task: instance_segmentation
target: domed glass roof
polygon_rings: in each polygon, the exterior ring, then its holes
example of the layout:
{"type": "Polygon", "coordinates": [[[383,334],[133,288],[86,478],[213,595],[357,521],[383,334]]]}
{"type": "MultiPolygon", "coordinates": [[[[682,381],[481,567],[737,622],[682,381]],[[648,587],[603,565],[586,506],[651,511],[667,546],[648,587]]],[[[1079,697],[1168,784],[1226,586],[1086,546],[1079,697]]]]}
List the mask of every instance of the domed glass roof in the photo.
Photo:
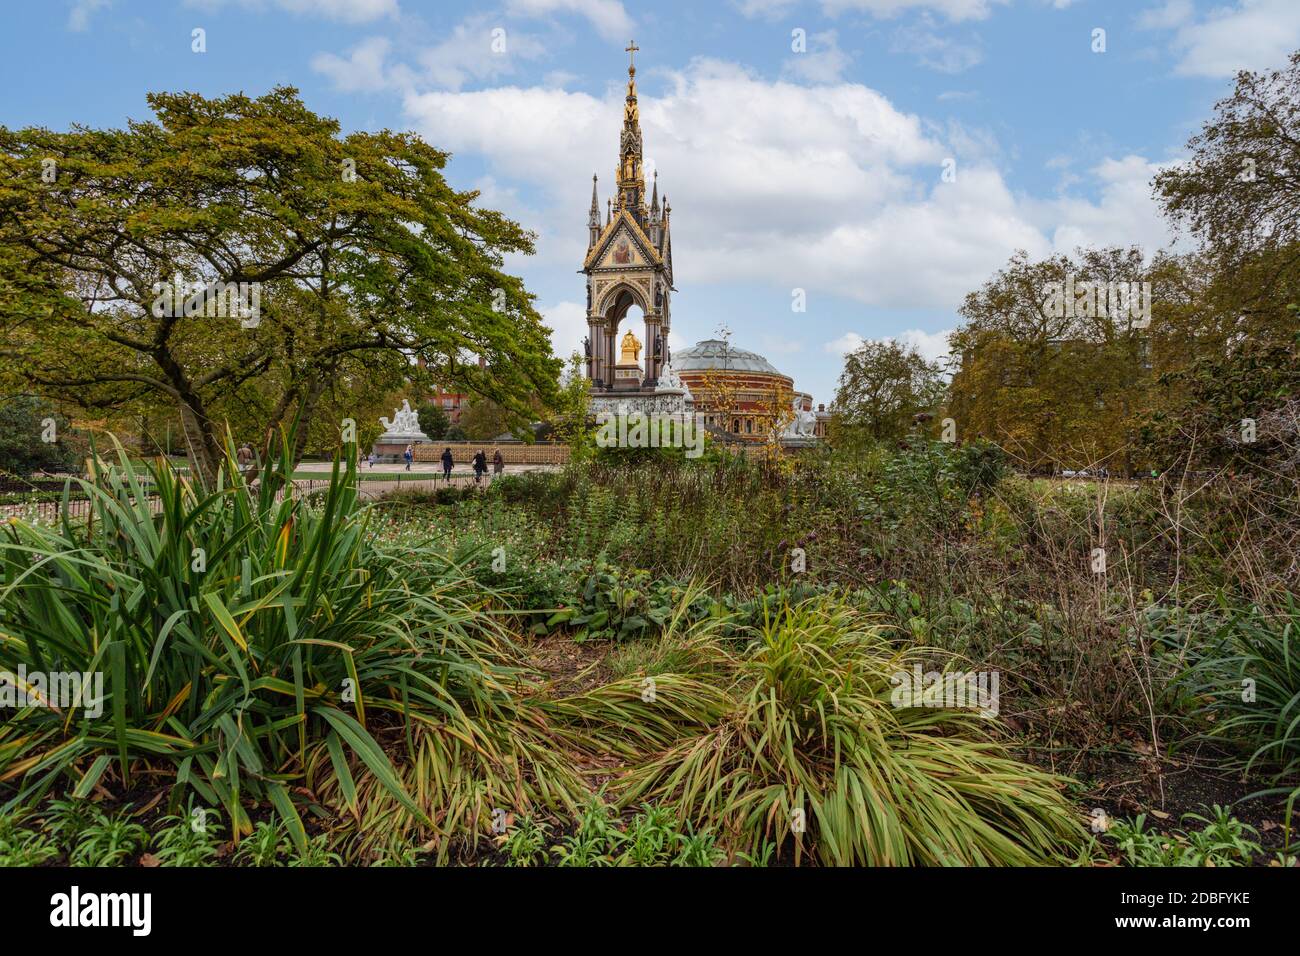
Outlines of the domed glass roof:
{"type": "Polygon", "coordinates": [[[693,346],[674,350],[671,355],[671,364],[677,372],[710,370],[711,369],[756,372],[774,375],[783,375],[762,356],[757,353],[729,345],[721,340],[712,339],[702,341],[693,346]]]}

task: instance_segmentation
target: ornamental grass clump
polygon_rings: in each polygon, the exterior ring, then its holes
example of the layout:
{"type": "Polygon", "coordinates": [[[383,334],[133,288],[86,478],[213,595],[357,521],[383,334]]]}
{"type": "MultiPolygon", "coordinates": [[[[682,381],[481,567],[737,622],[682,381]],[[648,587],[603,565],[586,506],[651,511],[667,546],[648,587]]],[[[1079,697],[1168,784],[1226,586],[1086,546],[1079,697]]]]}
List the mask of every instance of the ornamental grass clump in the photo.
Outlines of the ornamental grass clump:
{"type": "Polygon", "coordinates": [[[893,706],[891,678],[910,669],[916,657],[893,646],[862,612],[824,596],[781,608],[758,628],[757,639],[737,658],[727,711],[702,730],[687,735],[630,770],[622,784],[624,803],[647,799],[675,805],[682,818],[732,836],[732,847],[753,854],[775,843],[797,863],[810,856],[826,865],[1027,865],[1063,862],[1075,856],[1085,837],[1075,813],[1060,793],[1064,780],[1011,758],[990,736],[988,725],[972,710],[893,706]]]}

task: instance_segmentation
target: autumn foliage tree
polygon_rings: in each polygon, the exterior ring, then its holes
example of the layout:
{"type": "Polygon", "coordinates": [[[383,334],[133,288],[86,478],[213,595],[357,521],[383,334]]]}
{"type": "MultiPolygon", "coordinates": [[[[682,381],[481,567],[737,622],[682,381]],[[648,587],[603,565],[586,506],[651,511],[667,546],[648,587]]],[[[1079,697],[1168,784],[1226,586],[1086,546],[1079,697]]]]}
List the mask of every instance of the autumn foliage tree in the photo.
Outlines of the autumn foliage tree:
{"type": "Polygon", "coordinates": [[[533,236],[499,213],[476,206],[476,193],[453,190],[442,175],[448,155],[411,134],[384,131],[341,134],[338,122],[309,111],[293,88],[278,88],[261,97],[158,93],[147,97],[155,117],[120,129],[0,129],[0,356],[14,375],[35,391],[89,408],[116,409],[168,406],[178,415],[196,472],[211,479],[219,466],[226,424],[235,419],[257,435],[298,422],[299,452],[328,392],[340,382],[363,382],[366,395],[380,394],[421,376],[414,363],[421,357],[438,380],[484,396],[520,418],[529,416],[531,399],[553,397],[558,371],[543,324],[520,280],[502,271],[503,255],[533,250],[533,236]],[[241,284],[260,292],[256,319],[213,313],[210,291],[241,284]],[[160,285],[180,276],[193,309],[159,309],[160,285]]]}
{"type": "Polygon", "coordinates": [[[1058,301],[1055,290],[1129,287],[1151,281],[1140,248],[1112,248],[1034,261],[1021,251],[982,288],[968,295],[960,311],[964,321],[950,339],[960,362],[953,379],[949,407],[960,437],[983,437],[997,442],[1023,466],[1033,469],[1076,468],[1093,465],[1127,468],[1128,422],[1141,400],[1146,378],[1147,350],[1143,331],[1148,319],[1117,308],[1109,295],[1058,301]]]}

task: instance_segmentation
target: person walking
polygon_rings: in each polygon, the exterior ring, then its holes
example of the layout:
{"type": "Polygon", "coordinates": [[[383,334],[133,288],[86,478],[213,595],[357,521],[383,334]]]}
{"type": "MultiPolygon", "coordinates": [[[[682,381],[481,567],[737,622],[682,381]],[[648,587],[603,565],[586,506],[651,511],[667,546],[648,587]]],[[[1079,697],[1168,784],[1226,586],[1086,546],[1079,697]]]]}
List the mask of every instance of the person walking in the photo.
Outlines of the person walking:
{"type": "Polygon", "coordinates": [[[494,454],[493,459],[493,471],[494,479],[502,475],[504,471],[505,465],[501,450],[497,449],[494,454]]]}
{"type": "Polygon", "coordinates": [[[249,444],[246,441],[239,446],[236,454],[238,466],[241,472],[248,470],[254,459],[254,453],[249,444]]]}
{"type": "Polygon", "coordinates": [[[405,449],[403,455],[405,462],[405,470],[410,472],[413,459],[413,449],[412,445],[408,444],[405,449]]]}
{"type": "Polygon", "coordinates": [[[453,464],[453,456],[450,447],[446,447],[441,456],[441,461],[445,480],[449,485],[453,464]]]}
{"type": "Polygon", "coordinates": [[[473,459],[473,467],[476,485],[481,484],[482,478],[487,470],[487,461],[485,451],[479,450],[475,455],[473,459]]]}

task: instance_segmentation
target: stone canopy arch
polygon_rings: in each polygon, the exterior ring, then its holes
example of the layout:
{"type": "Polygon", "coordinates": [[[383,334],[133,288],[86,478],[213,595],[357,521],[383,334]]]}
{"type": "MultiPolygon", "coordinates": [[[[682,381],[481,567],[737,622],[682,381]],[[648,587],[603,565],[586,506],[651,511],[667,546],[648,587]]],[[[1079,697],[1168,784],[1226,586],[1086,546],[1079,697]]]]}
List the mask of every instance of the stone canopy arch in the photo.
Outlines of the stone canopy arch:
{"type": "Polygon", "coordinates": [[[637,305],[645,316],[653,311],[642,289],[628,281],[620,281],[603,292],[596,310],[598,314],[610,320],[621,321],[626,314],[631,305],[637,305]]]}
{"type": "Polygon", "coordinates": [[[663,359],[663,347],[660,314],[653,306],[644,285],[653,284],[654,277],[629,276],[617,280],[601,292],[589,317],[591,373],[600,388],[614,387],[614,377],[618,377],[618,388],[647,387],[654,383],[663,359]],[[638,379],[628,380],[626,370],[616,373],[620,347],[620,330],[629,319],[635,323],[644,322],[644,329],[633,328],[642,346],[641,373],[638,379]],[[634,306],[640,313],[640,317],[632,316],[634,306]]]}

